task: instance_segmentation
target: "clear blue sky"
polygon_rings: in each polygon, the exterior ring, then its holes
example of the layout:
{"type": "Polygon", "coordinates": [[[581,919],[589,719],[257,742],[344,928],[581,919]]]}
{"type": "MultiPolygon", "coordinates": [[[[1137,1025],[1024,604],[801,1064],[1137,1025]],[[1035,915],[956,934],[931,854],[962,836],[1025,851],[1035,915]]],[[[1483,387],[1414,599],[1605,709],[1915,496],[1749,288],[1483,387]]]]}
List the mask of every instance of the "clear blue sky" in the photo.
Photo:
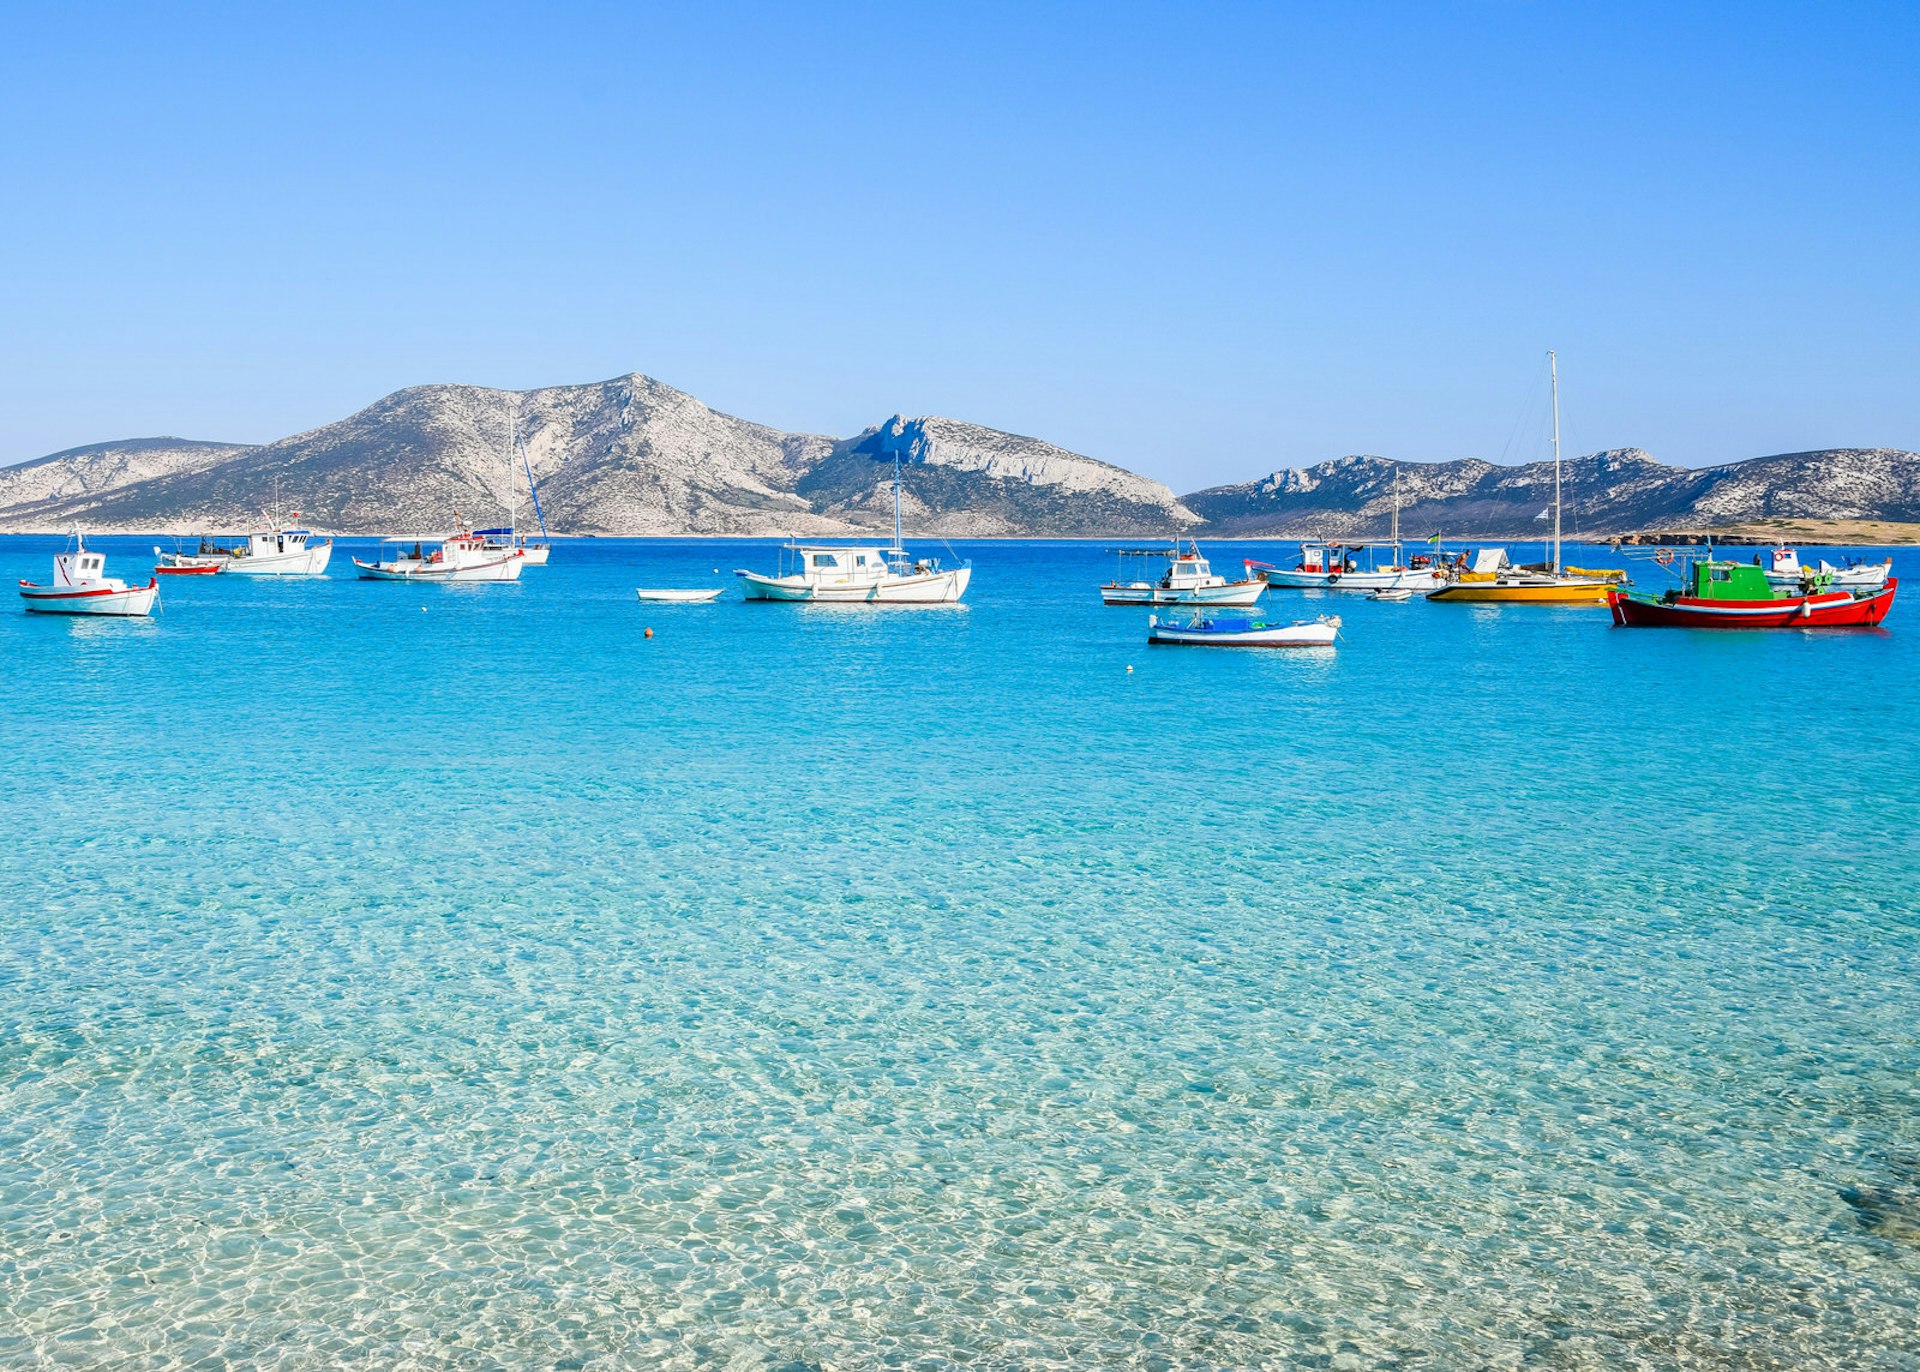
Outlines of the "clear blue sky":
{"type": "Polygon", "coordinates": [[[0,53],[0,463],[104,438],[161,434],[259,442],[332,420],[408,383],[458,381],[519,388],[646,371],[726,411],[787,428],[849,434],[894,412],[946,414],[1042,437],[1191,488],[1347,453],[1521,460],[1510,439],[1557,346],[1573,448],[1636,445],[1689,465],[1817,446],[1920,444],[1920,4],[1451,3],[379,6],[48,5],[12,4],[0,53]]]}

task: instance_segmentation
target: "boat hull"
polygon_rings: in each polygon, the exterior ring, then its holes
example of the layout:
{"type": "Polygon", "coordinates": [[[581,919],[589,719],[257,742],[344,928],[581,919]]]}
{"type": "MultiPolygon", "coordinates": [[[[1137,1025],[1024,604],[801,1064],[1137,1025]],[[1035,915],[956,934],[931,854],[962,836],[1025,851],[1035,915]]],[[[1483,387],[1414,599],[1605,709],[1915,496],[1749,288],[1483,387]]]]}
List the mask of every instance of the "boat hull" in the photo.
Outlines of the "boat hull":
{"type": "Polygon", "coordinates": [[[708,589],[693,590],[637,588],[636,594],[639,601],[645,603],[709,603],[719,598],[724,592],[725,587],[708,589]]]}
{"type": "Polygon", "coordinates": [[[195,575],[212,575],[220,573],[224,568],[216,562],[204,565],[156,565],[153,569],[154,575],[174,575],[178,576],[195,575]]]}
{"type": "Polygon", "coordinates": [[[105,586],[43,587],[22,580],[19,591],[26,610],[38,613],[132,617],[145,617],[151,613],[157,598],[159,584],[156,576],[144,587],[105,586]]]}
{"type": "Polygon", "coordinates": [[[551,547],[543,545],[525,545],[521,550],[526,566],[543,566],[548,565],[551,547]]]}
{"type": "Polygon", "coordinates": [[[960,600],[969,584],[971,568],[964,568],[837,584],[795,576],[771,577],[744,571],[740,573],[746,600],[804,603],[918,604],[954,603],[960,600]]]}
{"type": "Polygon", "coordinates": [[[1337,620],[1325,619],[1278,624],[1240,620],[1200,620],[1183,624],[1163,622],[1155,616],[1149,618],[1149,643],[1155,645],[1269,648],[1328,647],[1335,643],[1339,626],[1337,620]]]}
{"type": "Polygon", "coordinates": [[[1431,590],[1442,582],[1442,577],[1430,571],[1402,569],[1373,571],[1318,572],[1270,568],[1261,570],[1258,575],[1268,586],[1277,589],[1315,589],[1345,591],[1369,591],[1385,589],[1431,590]]]}
{"type": "Polygon", "coordinates": [[[1266,588],[1266,584],[1258,579],[1212,586],[1171,589],[1147,583],[1123,585],[1110,583],[1100,587],[1103,604],[1110,606],[1163,606],[1190,605],[1244,607],[1254,604],[1266,588]]]}
{"type": "Polygon", "coordinates": [[[306,576],[323,574],[330,563],[332,544],[331,540],[292,552],[229,557],[221,560],[225,571],[236,575],[259,576],[306,576]]]}
{"type": "MultiPolygon", "coordinates": [[[[1823,573],[1815,571],[1810,574],[1825,576],[1833,590],[1865,590],[1878,589],[1887,582],[1892,565],[1888,562],[1869,566],[1831,569],[1823,573]]],[[[1778,589],[1792,591],[1800,588],[1808,573],[1786,573],[1767,571],[1765,577],[1768,583],[1778,589]]]]}
{"type": "Polygon", "coordinates": [[[1612,585],[1606,582],[1549,582],[1541,583],[1492,581],[1488,582],[1456,582],[1429,593],[1426,597],[1429,601],[1472,603],[1530,603],[1604,606],[1609,603],[1612,585]]]}
{"type": "Polygon", "coordinates": [[[1774,601],[1712,601],[1678,595],[1670,599],[1623,591],[1615,591],[1608,601],[1617,627],[1655,626],[1734,629],[1783,628],[1869,627],[1880,624],[1892,605],[1899,580],[1891,578],[1880,591],[1871,593],[1834,592],[1774,601]]]}

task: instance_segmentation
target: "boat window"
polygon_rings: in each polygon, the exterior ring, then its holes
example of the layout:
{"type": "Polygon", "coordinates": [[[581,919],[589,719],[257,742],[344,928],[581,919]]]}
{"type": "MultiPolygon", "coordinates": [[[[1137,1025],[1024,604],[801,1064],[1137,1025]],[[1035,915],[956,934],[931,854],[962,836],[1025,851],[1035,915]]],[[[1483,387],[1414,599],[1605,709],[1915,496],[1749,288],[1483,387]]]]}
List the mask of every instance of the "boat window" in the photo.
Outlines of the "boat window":
{"type": "Polygon", "coordinates": [[[836,558],[830,554],[815,554],[812,560],[812,565],[817,568],[836,566],[836,558]]]}
{"type": "Polygon", "coordinates": [[[1731,578],[1729,569],[1715,567],[1712,571],[1712,579],[1716,581],[1729,581],[1731,578]]]}

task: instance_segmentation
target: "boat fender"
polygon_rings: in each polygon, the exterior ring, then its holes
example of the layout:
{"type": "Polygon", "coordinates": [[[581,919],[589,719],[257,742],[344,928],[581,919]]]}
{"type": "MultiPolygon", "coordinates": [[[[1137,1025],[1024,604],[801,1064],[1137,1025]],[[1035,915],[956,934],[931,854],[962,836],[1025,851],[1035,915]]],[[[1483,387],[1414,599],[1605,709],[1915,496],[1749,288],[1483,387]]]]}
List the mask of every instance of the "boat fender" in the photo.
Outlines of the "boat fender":
{"type": "Polygon", "coordinates": [[[1801,618],[1807,618],[1811,616],[1812,608],[1809,600],[1802,600],[1799,610],[1801,618]]]}

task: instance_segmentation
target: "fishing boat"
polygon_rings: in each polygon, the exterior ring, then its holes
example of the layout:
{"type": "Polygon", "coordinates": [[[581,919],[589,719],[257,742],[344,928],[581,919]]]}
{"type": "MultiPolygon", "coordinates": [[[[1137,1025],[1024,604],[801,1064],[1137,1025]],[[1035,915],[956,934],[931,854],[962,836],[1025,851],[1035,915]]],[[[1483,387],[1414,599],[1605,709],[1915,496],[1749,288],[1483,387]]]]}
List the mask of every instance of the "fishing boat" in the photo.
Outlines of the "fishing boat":
{"type": "Polygon", "coordinates": [[[146,586],[129,587],[124,581],[104,575],[104,554],[86,548],[81,534],[74,533],[72,549],[55,555],[52,586],[41,586],[23,579],[19,581],[19,593],[30,612],[132,617],[148,617],[157,601],[158,579],[152,576],[146,586]]]}
{"type": "Polygon", "coordinates": [[[1771,584],[1764,568],[1748,563],[1715,560],[1710,549],[1704,558],[1688,560],[1679,586],[1662,594],[1615,588],[1608,598],[1616,626],[1679,626],[1709,628],[1789,628],[1868,627],[1880,624],[1891,607],[1899,584],[1896,578],[1874,587],[1840,587],[1817,574],[1803,587],[1785,591],[1771,584]]]}
{"type": "Polygon", "coordinates": [[[1396,466],[1392,490],[1393,500],[1390,536],[1386,540],[1343,543],[1302,542],[1298,559],[1291,569],[1252,559],[1243,561],[1248,574],[1277,589],[1314,589],[1370,592],[1383,589],[1432,590],[1444,580],[1444,572],[1433,557],[1423,554],[1406,558],[1400,532],[1399,472],[1396,466]]]}
{"type": "Polygon", "coordinates": [[[779,567],[770,575],[737,568],[746,600],[762,601],[882,604],[932,604],[960,602],[970,581],[971,562],[964,562],[957,568],[943,569],[937,559],[911,557],[903,546],[901,453],[896,449],[890,453],[894,466],[893,485],[895,537],[890,547],[857,547],[789,542],[781,548],[779,567]]]}
{"type": "Polygon", "coordinates": [[[710,603],[722,596],[725,587],[705,589],[636,588],[636,594],[639,601],[645,603],[710,603]]]}
{"type": "Polygon", "coordinates": [[[244,541],[229,547],[214,546],[203,541],[201,555],[217,559],[225,571],[238,575],[281,576],[308,576],[324,574],[330,560],[333,542],[329,539],[315,541],[311,531],[299,528],[276,528],[247,535],[244,541]]]}
{"type": "Polygon", "coordinates": [[[1771,550],[1765,572],[1766,581],[1777,589],[1803,589],[1816,577],[1824,577],[1827,584],[1836,589],[1875,589],[1885,584],[1891,572],[1891,556],[1878,563],[1869,563],[1850,558],[1845,566],[1837,567],[1824,558],[1811,568],[1803,565],[1797,550],[1790,547],[1778,547],[1771,550]]]}
{"type": "Polygon", "coordinates": [[[1148,617],[1149,644],[1192,646],[1247,647],[1326,647],[1335,644],[1342,620],[1336,616],[1320,616],[1315,619],[1286,622],[1269,622],[1243,618],[1210,618],[1197,609],[1190,618],[1164,620],[1156,614],[1148,617]]]}
{"type": "Polygon", "coordinates": [[[225,568],[226,559],[214,556],[164,552],[157,544],[154,550],[156,561],[153,571],[155,575],[211,575],[220,573],[225,568]]]}
{"type": "Polygon", "coordinates": [[[1184,553],[1177,541],[1167,547],[1114,549],[1121,566],[1115,579],[1099,588],[1103,604],[1110,606],[1175,605],[1181,604],[1242,607],[1254,604],[1267,586],[1257,577],[1231,582],[1215,573],[1192,540],[1184,553]],[[1129,560],[1163,560],[1168,564],[1159,578],[1150,580],[1142,576],[1124,580],[1129,560]]]}
{"type": "Polygon", "coordinates": [[[370,562],[352,559],[361,579],[419,582],[468,583],[518,581],[526,561],[518,550],[489,548],[484,539],[470,531],[465,531],[417,539],[403,537],[383,539],[383,546],[413,544],[411,553],[402,552],[391,558],[370,562]]]}
{"type": "Polygon", "coordinates": [[[1550,560],[1538,566],[1512,567],[1503,548],[1480,549],[1469,569],[1457,570],[1447,583],[1426,596],[1433,601],[1479,603],[1607,604],[1611,590],[1625,574],[1621,572],[1568,567],[1562,563],[1562,469],[1556,353],[1549,351],[1554,482],[1550,560]]]}

